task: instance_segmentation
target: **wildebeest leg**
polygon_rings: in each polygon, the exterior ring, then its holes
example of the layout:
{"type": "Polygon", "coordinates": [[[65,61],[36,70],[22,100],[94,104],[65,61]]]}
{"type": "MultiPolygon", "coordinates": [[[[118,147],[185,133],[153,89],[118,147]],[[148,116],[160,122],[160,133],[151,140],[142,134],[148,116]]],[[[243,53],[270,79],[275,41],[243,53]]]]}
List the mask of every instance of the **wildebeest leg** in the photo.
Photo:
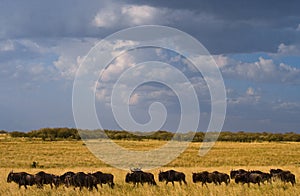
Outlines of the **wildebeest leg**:
{"type": "Polygon", "coordinates": [[[182,185],[181,179],[179,182],[180,185],[182,185]]]}
{"type": "Polygon", "coordinates": [[[53,189],[53,186],[51,182],[50,185],[51,189],[53,189]]]}
{"type": "Polygon", "coordinates": [[[98,191],[98,189],[97,184],[94,184],[95,189],[98,191]]]}

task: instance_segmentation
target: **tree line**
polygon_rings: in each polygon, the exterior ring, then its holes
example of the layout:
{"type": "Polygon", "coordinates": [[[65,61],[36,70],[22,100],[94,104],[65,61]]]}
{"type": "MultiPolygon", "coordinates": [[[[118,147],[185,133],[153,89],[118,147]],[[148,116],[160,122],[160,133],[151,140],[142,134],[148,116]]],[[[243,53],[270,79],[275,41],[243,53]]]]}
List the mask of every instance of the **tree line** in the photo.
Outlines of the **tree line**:
{"type": "MultiPolygon", "coordinates": [[[[73,128],[41,128],[43,129],[28,131],[30,132],[23,132],[17,131],[9,132],[2,130],[2,133],[8,134],[13,137],[40,138],[45,141],[68,140],[95,139],[108,138],[116,140],[143,140],[147,139],[156,140],[164,140],[164,141],[173,139],[179,141],[187,141],[191,139],[194,133],[193,132],[174,134],[176,133],[159,130],[161,131],[151,132],[146,134],[142,132],[132,132],[121,130],[81,130],[73,128]]],[[[300,142],[300,134],[292,132],[282,133],[258,132],[245,132],[241,131],[237,132],[231,132],[227,131],[225,132],[221,132],[218,138],[218,141],[245,142],[261,142],[266,141],[270,142],[283,141],[287,141],[300,142]]],[[[197,132],[194,136],[192,140],[194,142],[202,142],[205,136],[205,132],[197,132]]]]}

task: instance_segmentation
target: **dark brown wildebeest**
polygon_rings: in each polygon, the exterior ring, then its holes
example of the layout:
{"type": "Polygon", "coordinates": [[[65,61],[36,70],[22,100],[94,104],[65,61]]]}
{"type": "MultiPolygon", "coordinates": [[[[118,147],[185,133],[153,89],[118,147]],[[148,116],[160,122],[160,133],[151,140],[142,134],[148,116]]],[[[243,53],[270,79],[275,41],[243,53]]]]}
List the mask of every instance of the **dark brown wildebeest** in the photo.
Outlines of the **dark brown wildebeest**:
{"type": "Polygon", "coordinates": [[[60,182],[59,181],[59,177],[55,175],[46,173],[43,171],[41,171],[37,173],[34,176],[35,182],[38,188],[43,188],[43,185],[46,184],[50,184],[52,190],[53,187],[53,183],[57,189],[57,186],[58,188],[60,182]]]}
{"type": "Polygon", "coordinates": [[[84,184],[84,186],[90,190],[91,191],[92,191],[94,187],[98,192],[97,181],[98,181],[97,178],[90,173],[88,173],[87,175],[86,173],[84,184]]]}
{"type": "Polygon", "coordinates": [[[201,182],[202,182],[202,187],[205,184],[207,186],[206,182],[207,183],[211,183],[213,182],[216,186],[218,183],[218,176],[216,174],[208,172],[209,171],[202,171],[204,172],[196,173],[192,173],[192,178],[194,183],[201,182]]]}
{"type": "Polygon", "coordinates": [[[277,169],[270,169],[270,173],[272,176],[273,180],[278,179],[279,179],[285,183],[292,182],[290,183],[294,186],[296,184],[295,175],[291,173],[291,172],[287,170],[277,169]]]}
{"type": "Polygon", "coordinates": [[[249,172],[251,173],[255,173],[260,175],[261,177],[261,181],[264,185],[265,180],[266,181],[270,183],[272,183],[271,180],[271,176],[272,178],[271,174],[263,172],[259,170],[253,170],[249,172]]]}
{"type": "Polygon", "coordinates": [[[244,174],[248,172],[247,171],[243,169],[240,169],[236,170],[231,170],[230,173],[230,178],[233,179],[234,179],[236,175],[240,174],[244,174]]]}
{"type": "Polygon", "coordinates": [[[102,184],[107,184],[112,188],[114,188],[114,184],[115,185],[113,181],[114,180],[114,176],[111,174],[107,173],[103,173],[99,171],[98,171],[94,173],[91,174],[96,177],[97,181],[97,184],[101,184],[100,185],[102,188],[102,184]]]}
{"type": "Polygon", "coordinates": [[[65,184],[66,187],[70,186],[72,177],[73,176],[76,174],[73,172],[69,171],[65,173],[59,177],[59,182],[65,184]]]}
{"type": "Polygon", "coordinates": [[[71,185],[72,186],[74,186],[74,190],[77,187],[79,187],[80,192],[84,186],[90,190],[92,190],[94,186],[98,191],[97,184],[97,178],[90,174],[86,174],[83,172],[79,172],[75,174],[70,178],[70,179],[68,183],[67,187],[71,185]]]}
{"type": "Polygon", "coordinates": [[[285,183],[292,182],[290,183],[294,186],[296,184],[295,175],[291,173],[280,173],[280,179],[285,183]]]}
{"type": "Polygon", "coordinates": [[[228,174],[219,172],[218,171],[214,171],[213,174],[215,174],[217,176],[217,180],[220,186],[223,181],[227,186],[230,182],[230,178],[228,174]]]}
{"type": "Polygon", "coordinates": [[[244,184],[247,183],[249,187],[250,186],[250,182],[251,183],[257,184],[256,183],[260,186],[261,181],[262,183],[262,178],[260,174],[248,172],[245,173],[237,174],[235,177],[235,181],[236,183],[240,183],[244,184]]]}
{"type": "Polygon", "coordinates": [[[174,170],[169,170],[164,172],[160,171],[159,176],[159,180],[160,182],[165,181],[167,185],[169,181],[170,182],[173,184],[174,187],[174,181],[178,181],[181,186],[182,182],[183,181],[186,185],[187,183],[185,179],[185,174],[183,172],[179,172],[174,170]]]}
{"type": "Polygon", "coordinates": [[[20,189],[22,185],[23,186],[24,186],[26,190],[28,185],[31,186],[35,184],[35,180],[33,175],[31,174],[29,174],[25,172],[21,172],[15,173],[12,171],[8,174],[7,181],[8,183],[12,182],[12,181],[18,184],[20,189]]]}
{"type": "Polygon", "coordinates": [[[157,185],[154,179],[154,175],[151,173],[140,171],[132,171],[132,173],[127,173],[126,177],[125,178],[125,182],[128,183],[132,182],[133,184],[138,186],[139,182],[142,186],[144,184],[142,183],[147,183],[151,185],[157,185]]]}

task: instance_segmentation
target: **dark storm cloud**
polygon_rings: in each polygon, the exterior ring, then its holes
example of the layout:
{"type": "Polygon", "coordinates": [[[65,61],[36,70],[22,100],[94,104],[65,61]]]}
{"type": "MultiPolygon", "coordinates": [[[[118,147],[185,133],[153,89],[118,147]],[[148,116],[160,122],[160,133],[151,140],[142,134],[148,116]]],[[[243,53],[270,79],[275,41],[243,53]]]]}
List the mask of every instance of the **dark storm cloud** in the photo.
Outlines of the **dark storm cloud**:
{"type": "Polygon", "coordinates": [[[93,32],[89,28],[90,21],[99,9],[103,4],[93,0],[88,2],[76,0],[56,1],[58,0],[50,1],[43,1],[37,0],[25,1],[17,0],[15,1],[5,0],[0,2],[0,23],[2,27],[0,34],[1,38],[27,38],[65,36],[86,36],[93,32]]]}
{"type": "Polygon", "coordinates": [[[216,53],[257,52],[255,51],[275,52],[280,43],[291,44],[300,42],[300,33],[296,31],[297,27],[300,22],[300,14],[299,9],[300,5],[300,1],[260,1],[256,0],[252,1],[243,0],[215,1],[195,1],[191,0],[183,1],[161,1],[157,0],[151,1],[141,0],[143,1],[128,0],[133,4],[146,4],[151,6],[168,8],[174,10],[189,10],[193,12],[195,17],[199,17],[199,14],[211,16],[217,23],[210,22],[199,24],[190,22],[193,20],[187,20],[173,25],[178,28],[189,33],[199,39],[211,52],[216,53]]]}
{"type": "MultiPolygon", "coordinates": [[[[99,1],[95,0],[89,1],[72,0],[58,1],[42,1],[38,0],[24,1],[18,0],[14,1],[4,0],[0,4],[0,39],[30,38],[59,37],[93,37],[102,38],[122,28],[136,25],[129,22],[135,19],[121,12],[123,7],[132,5],[136,5],[140,6],[147,5],[152,7],[159,11],[154,20],[141,22],[138,24],[157,24],[166,25],[177,28],[190,34],[195,37],[207,47],[209,51],[215,54],[226,53],[241,53],[262,51],[269,52],[276,52],[279,44],[283,43],[287,45],[299,43],[300,39],[299,31],[296,30],[300,22],[299,1],[237,1],[195,1],[191,0],[185,1],[145,1],[129,0],[124,2],[108,1],[99,1]],[[103,13],[110,9],[112,16],[108,15],[102,19],[110,22],[115,16],[114,24],[109,26],[99,28],[92,24],[93,20],[98,13],[103,13]]],[[[133,17],[139,17],[138,14],[133,17]]]]}
{"type": "Polygon", "coordinates": [[[228,0],[223,2],[215,0],[207,1],[202,0],[194,1],[196,0],[176,1],[166,1],[154,0],[150,1],[144,0],[128,0],[126,1],[133,4],[150,5],[156,7],[164,7],[174,9],[183,9],[192,10],[198,13],[203,12],[212,14],[219,18],[230,20],[238,20],[261,19],[268,19],[272,20],[276,19],[281,21],[282,18],[289,17],[300,16],[299,10],[300,2],[296,0],[287,1],[272,1],[265,1],[255,0],[251,1],[245,0],[228,0]]]}

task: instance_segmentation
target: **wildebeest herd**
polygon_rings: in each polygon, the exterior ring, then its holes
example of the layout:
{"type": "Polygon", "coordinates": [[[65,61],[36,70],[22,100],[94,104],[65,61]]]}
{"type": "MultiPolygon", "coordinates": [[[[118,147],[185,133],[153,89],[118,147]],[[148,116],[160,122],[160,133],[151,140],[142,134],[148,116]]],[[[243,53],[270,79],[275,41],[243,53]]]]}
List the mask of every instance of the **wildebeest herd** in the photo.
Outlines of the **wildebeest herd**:
{"type": "Polygon", "coordinates": [[[27,186],[31,186],[35,185],[39,188],[43,188],[43,185],[48,184],[53,188],[53,184],[56,188],[62,185],[68,187],[73,186],[74,188],[79,187],[80,191],[84,187],[88,188],[89,190],[93,190],[94,187],[98,191],[98,188],[97,186],[99,183],[102,188],[102,184],[108,184],[112,189],[114,186],[114,176],[111,174],[98,171],[94,173],[89,173],[87,174],[83,172],[79,172],[75,173],[70,171],[63,174],[59,176],[53,174],[49,174],[42,171],[35,174],[30,174],[25,172],[21,172],[15,173],[12,170],[8,175],[7,182],[12,182],[18,183],[19,187],[24,186],[27,190],[27,186]]]}
{"type": "MultiPolygon", "coordinates": [[[[27,186],[31,186],[35,185],[39,188],[43,188],[44,185],[49,184],[53,189],[53,186],[58,187],[62,185],[66,187],[78,187],[79,189],[86,188],[91,191],[94,187],[98,191],[98,183],[102,188],[102,184],[108,184],[109,188],[114,188],[115,184],[113,175],[109,173],[104,173],[100,171],[89,173],[79,172],[75,173],[70,171],[60,175],[49,174],[42,171],[35,174],[31,174],[24,172],[16,172],[11,171],[8,175],[7,182],[14,182],[18,184],[20,189],[23,185],[27,190],[27,186]]],[[[212,172],[205,171],[196,173],[192,173],[192,179],[193,183],[199,182],[207,186],[207,183],[213,183],[216,185],[220,185],[224,182],[227,186],[230,182],[230,179],[234,180],[236,184],[248,184],[248,186],[252,183],[260,185],[266,183],[264,182],[271,183],[274,181],[279,180],[285,183],[290,183],[294,186],[296,182],[294,174],[289,171],[278,169],[270,169],[269,174],[258,170],[247,171],[243,169],[239,169],[237,170],[231,170],[230,175],[216,171],[212,172]]],[[[142,171],[141,169],[133,169],[131,172],[126,174],[125,179],[125,183],[133,183],[133,186],[143,185],[145,183],[150,185],[157,186],[154,176],[152,173],[142,171]]],[[[160,171],[158,175],[159,182],[165,181],[166,183],[171,182],[174,187],[174,182],[179,182],[180,186],[182,182],[187,186],[186,176],[183,172],[179,172],[174,170],[169,170],[164,172],[160,171]]]]}

